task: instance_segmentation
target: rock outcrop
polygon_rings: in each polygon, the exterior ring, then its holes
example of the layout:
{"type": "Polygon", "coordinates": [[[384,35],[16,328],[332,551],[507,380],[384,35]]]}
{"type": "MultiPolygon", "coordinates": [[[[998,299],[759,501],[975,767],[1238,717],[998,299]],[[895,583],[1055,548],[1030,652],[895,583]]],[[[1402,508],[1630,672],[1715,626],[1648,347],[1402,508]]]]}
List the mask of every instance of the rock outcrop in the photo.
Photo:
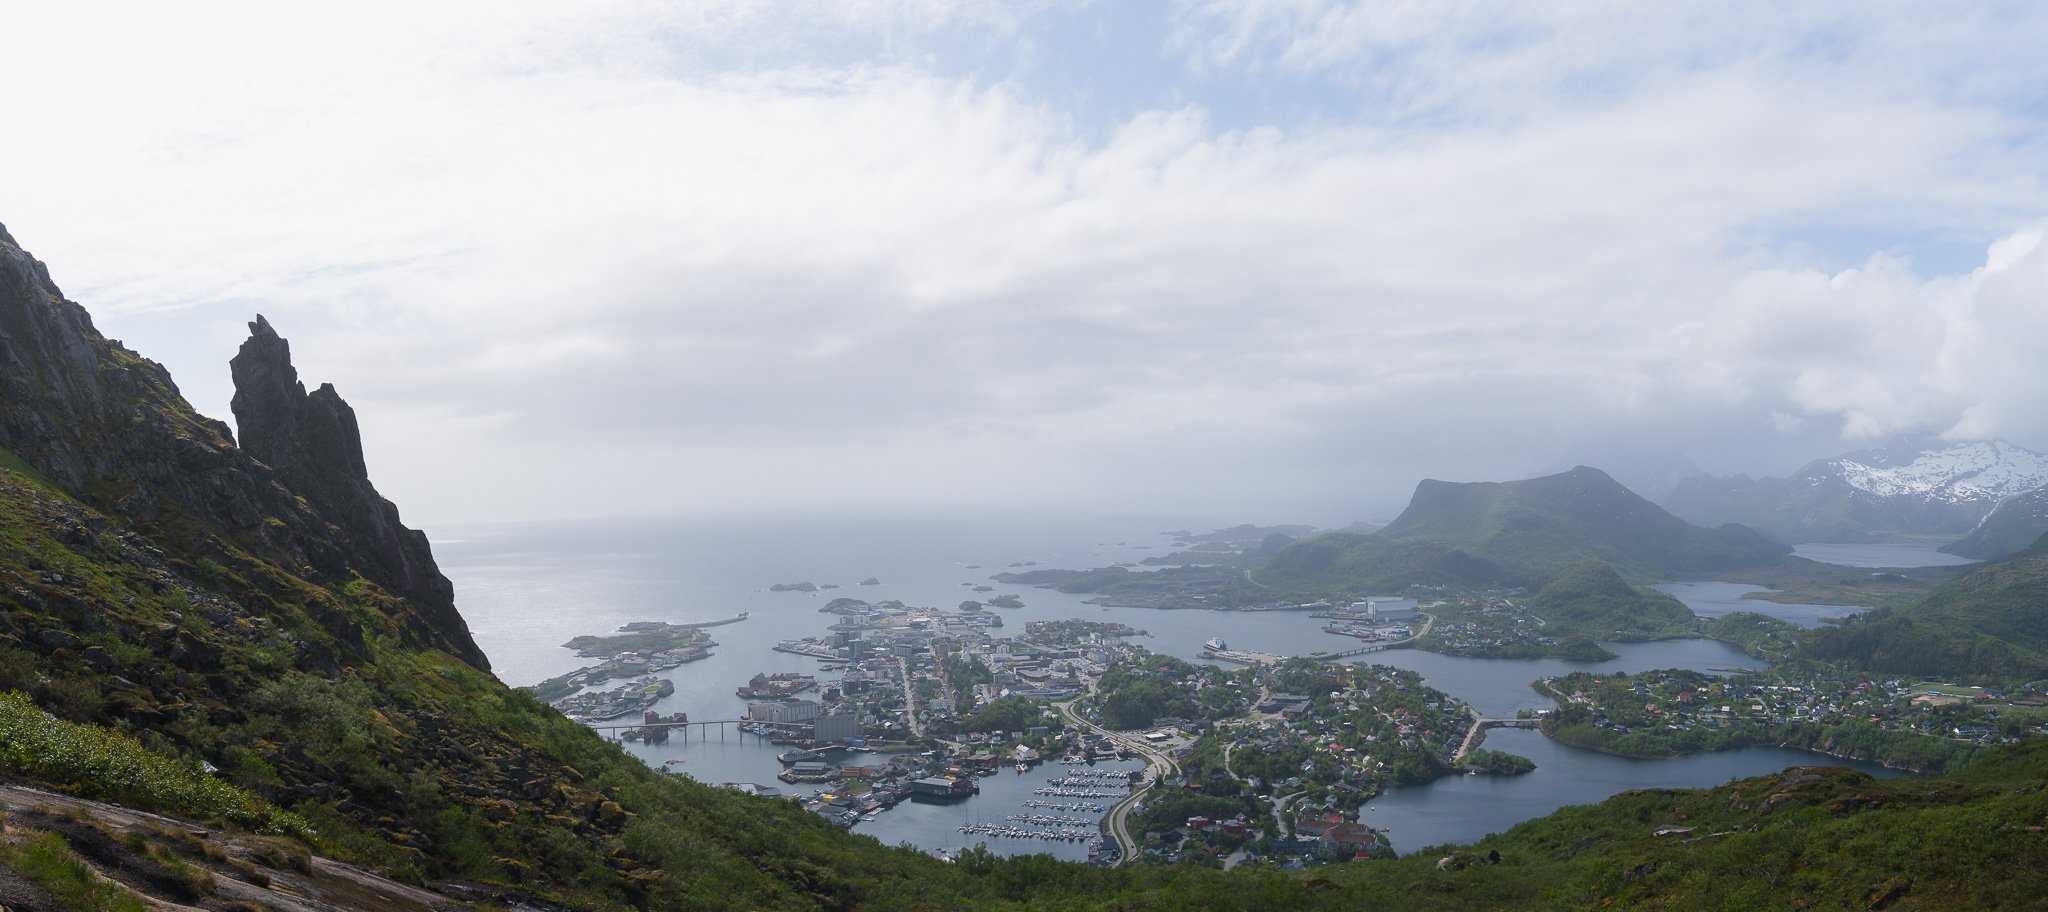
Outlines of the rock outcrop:
{"type": "Polygon", "coordinates": [[[449,643],[453,651],[476,667],[489,667],[454,605],[452,583],[437,569],[425,534],[402,525],[397,508],[370,484],[354,411],[328,383],[308,395],[291,362],[288,344],[260,314],[250,325],[251,335],[230,363],[236,390],[231,405],[242,435],[242,451],[270,467],[286,488],[306,499],[315,511],[333,525],[338,547],[318,553],[334,564],[315,568],[327,574],[357,571],[412,601],[416,609],[449,643]]]}
{"type": "MultiPolygon", "coordinates": [[[[0,451],[11,451],[64,491],[139,529],[164,529],[192,519],[233,537],[234,545],[326,582],[346,583],[357,574],[405,601],[411,613],[401,620],[401,633],[487,670],[489,664],[453,606],[452,587],[434,564],[424,535],[400,525],[396,508],[377,494],[368,480],[352,410],[327,386],[308,396],[298,384],[284,343],[259,316],[255,334],[235,360],[237,416],[254,432],[255,446],[241,449],[226,424],[195,413],[162,366],[101,335],[82,306],[64,298],[43,264],[32,257],[0,225],[0,451]]],[[[193,559],[224,557],[220,541],[185,535],[171,539],[191,547],[193,559]]],[[[344,645],[362,633],[337,612],[333,632],[344,645]]]]}

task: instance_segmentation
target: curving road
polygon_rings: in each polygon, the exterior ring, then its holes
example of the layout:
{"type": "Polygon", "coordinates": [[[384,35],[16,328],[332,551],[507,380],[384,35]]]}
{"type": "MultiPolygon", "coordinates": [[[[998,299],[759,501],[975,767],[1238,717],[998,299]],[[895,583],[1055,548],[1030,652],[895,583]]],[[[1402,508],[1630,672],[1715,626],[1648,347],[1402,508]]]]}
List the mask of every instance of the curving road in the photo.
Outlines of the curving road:
{"type": "Polygon", "coordinates": [[[1119,854],[1117,864],[1122,864],[1135,855],[1138,843],[1128,831],[1128,819],[1143,795],[1156,783],[1170,775],[1178,775],[1179,769],[1176,763],[1164,754],[1148,746],[1129,739],[1123,735],[1106,729],[1080,716],[1075,707],[1078,697],[1053,705],[1070,724],[1101,734],[1120,746],[1136,752],[1146,758],[1149,783],[1135,790],[1112,808],[1108,816],[1109,829],[1118,846],[1119,854]]]}

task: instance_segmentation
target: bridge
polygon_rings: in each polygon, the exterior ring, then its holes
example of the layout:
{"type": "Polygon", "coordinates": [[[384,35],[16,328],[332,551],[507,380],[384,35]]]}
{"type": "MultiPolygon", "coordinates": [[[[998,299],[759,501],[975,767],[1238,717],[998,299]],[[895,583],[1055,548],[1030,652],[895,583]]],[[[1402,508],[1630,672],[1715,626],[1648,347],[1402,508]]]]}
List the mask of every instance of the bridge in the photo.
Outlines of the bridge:
{"type": "Polygon", "coordinates": [[[1486,728],[1498,727],[1519,728],[1539,728],[1539,721],[1535,719],[1505,719],[1474,716],[1471,727],[1459,749],[1452,757],[1451,764],[1455,766],[1464,759],[1466,755],[1483,741],[1482,730],[1486,728]]]}
{"type": "Polygon", "coordinates": [[[637,730],[654,728],[673,729],[682,729],[683,738],[687,740],[690,727],[700,727],[700,735],[708,738],[709,726],[719,726],[722,741],[726,736],[726,726],[748,723],[770,728],[780,729],[792,734],[815,731],[814,724],[810,722],[780,723],[742,719],[675,722],[636,723],[604,725],[583,723],[592,730],[614,732],[627,729],[637,730]]]}
{"type": "MultiPolygon", "coordinates": [[[[1379,643],[1334,653],[1324,653],[1312,655],[1308,657],[1318,661],[1333,661],[1382,651],[1393,647],[1396,643],[1379,643]]],[[[1408,642],[1404,640],[1396,642],[1403,643],[1408,642]]]]}

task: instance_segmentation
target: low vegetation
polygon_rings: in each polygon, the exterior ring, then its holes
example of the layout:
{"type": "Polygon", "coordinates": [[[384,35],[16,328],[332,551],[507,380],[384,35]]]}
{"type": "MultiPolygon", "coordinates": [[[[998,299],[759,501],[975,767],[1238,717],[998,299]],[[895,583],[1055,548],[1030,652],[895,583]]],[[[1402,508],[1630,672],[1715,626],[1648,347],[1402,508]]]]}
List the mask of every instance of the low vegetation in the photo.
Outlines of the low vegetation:
{"type": "Polygon", "coordinates": [[[226,784],[198,770],[145,749],[133,739],[98,726],[62,721],[35,707],[26,695],[17,691],[0,694],[0,768],[27,775],[83,796],[207,820],[223,821],[262,832],[296,836],[311,836],[311,829],[302,818],[279,809],[251,793],[226,784]]]}

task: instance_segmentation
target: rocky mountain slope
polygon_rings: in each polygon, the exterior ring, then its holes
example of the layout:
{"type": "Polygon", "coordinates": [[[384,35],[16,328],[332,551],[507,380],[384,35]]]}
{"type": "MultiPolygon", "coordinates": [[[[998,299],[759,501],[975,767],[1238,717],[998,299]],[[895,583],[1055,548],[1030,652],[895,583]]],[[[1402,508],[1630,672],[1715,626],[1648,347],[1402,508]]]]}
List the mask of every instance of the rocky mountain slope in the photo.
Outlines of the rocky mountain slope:
{"type": "Polygon", "coordinates": [[[1858,542],[1962,536],[1971,532],[2001,501],[2048,484],[2048,456],[1998,441],[1951,444],[1927,437],[1901,437],[1884,446],[1811,463],[1787,478],[1697,477],[1682,482],[1665,503],[1672,513],[1693,522],[1710,525],[1734,522],[1751,526],[1789,542],[1858,542]]]}
{"type": "Polygon", "coordinates": [[[2023,550],[2048,531],[2048,485],[2005,499],[1967,536],[1940,549],[1945,552],[1978,559],[1994,559],[2023,550]]]}
{"type": "MultiPolygon", "coordinates": [[[[331,388],[303,391],[282,338],[260,318],[232,365],[245,445],[186,403],[163,368],[98,333],[82,306],[64,299],[46,270],[0,230],[0,696],[19,691],[56,724],[83,724],[40,755],[0,766],[76,792],[135,782],[74,764],[121,743],[166,759],[152,774],[212,768],[215,781],[308,822],[300,837],[315,850],[415,885],[475,883],[586,907],[816,908],[883,894],[917,895],[904,887],[945,873],[932,860],[853,838],[786,803],[764,802],[667,778],[490,675],[426,543],[371,486],[351,410],[331,388]]],[[[112,797],[143,801],[158,793],[146,788],[112,797]]]]}

